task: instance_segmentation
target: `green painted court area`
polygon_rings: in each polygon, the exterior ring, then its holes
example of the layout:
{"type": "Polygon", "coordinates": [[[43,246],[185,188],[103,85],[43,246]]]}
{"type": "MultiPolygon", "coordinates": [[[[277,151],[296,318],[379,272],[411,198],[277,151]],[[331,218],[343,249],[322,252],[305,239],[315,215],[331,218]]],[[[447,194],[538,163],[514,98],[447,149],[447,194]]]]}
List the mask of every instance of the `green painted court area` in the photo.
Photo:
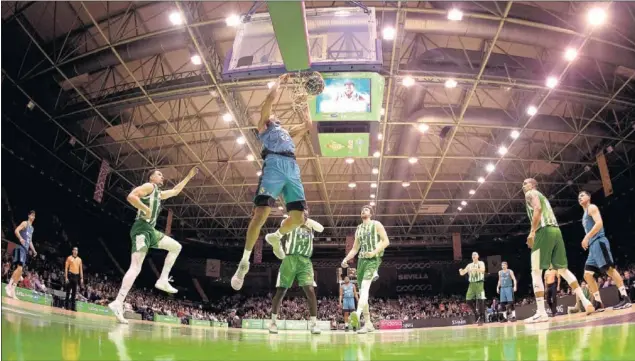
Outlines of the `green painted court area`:
{"type": "Polygon", "coordinates": [[[2,360],[237,360],[632,360],[635,354],[635,313],[631,311],[617,311],[589,317],[562,316],[559,321],[536,325],[525,325],[521,322],[478,327],[468,326],[446,328],[385,331],[362,335],[339,332],[325,332],[320,336],[301,331],[270,335],[263,331],[244,331],[237,329],[219,329],[136,322],[128,325],[120,325],[108,318],[21,307],[2,303],[2,360]]]}

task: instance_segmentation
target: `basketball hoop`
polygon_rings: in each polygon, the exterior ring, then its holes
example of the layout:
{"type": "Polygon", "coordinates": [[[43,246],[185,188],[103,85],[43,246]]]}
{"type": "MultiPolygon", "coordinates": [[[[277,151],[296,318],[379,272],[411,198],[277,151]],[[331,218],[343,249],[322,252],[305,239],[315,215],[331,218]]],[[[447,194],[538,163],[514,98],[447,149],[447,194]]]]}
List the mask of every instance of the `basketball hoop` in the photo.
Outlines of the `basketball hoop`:
{"type": "Polygon", "coordinates": [[[289,78],[290,90],[290,94],[294,111],[301,112],[307,109],[309,97],[318,96],[324,89],[324,81],[321,75],[317,72],[309,71],[311,72],[299,72],[294,74],[289,78]]]}

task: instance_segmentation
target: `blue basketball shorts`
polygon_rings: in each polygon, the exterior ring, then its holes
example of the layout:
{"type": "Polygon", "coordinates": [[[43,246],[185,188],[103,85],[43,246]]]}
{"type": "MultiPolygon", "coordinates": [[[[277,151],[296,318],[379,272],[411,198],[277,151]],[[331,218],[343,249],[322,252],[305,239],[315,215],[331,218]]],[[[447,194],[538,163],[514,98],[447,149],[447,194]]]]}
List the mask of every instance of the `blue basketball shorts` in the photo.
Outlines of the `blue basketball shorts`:
{"type": "Polygon", "coordinates": [[[21,246],[17,246],[13,251],[12,257],[13,259],[13,265],[18,265],[22,266],[26,265],[27,259],[27,255],[28,251],[23,247],[21,246]]]}
{"type": "Polygon", "coordinates": [[[301,180],[300,169],[295,159],[283,156],[270,154],[265,159],[254,201],[255,206],[267,206],[272,207],[275,203],[276,198],[282,195],[287,206],[287,211],[297,210],[302,212],[306,207],[304,188],[301,180]]]}
{"type": "Polygon", "coordinates": [[[512,302],[514,301],[513,294],[513,287],[501,287],[500,290],[500,301],[501,303],[506,302],[512,302]]]}
{"type": "Polygon", "coordinates": [[[587,270],[599,273],[605,273],[609,268],[614,266],[614,262],[610,248],[609,240],[605,237],[601,237],[591,242],[589,246],[589,252],[588,257],[585,264],[585,270],[587,270]]]}
{"type": "Polygon", "coordinates": [[[351,297],[344,297],[343,300],[342,308],[344,312],[351,312],[355,310],[355,299],[351,297]]]}

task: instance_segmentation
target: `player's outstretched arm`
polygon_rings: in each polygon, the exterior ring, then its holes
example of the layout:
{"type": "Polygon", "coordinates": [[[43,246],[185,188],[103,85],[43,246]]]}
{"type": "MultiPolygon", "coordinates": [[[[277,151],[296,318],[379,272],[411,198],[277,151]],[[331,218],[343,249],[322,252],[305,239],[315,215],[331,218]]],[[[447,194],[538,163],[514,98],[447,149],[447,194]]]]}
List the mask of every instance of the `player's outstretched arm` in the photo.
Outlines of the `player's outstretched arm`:
{"type": "Polygon", "coordinates": [[[260,119],[258,125],[258,132],[261,133],[265,130],[268,123],[270,119],[272,108],[273,103],[278,94],[279,87],[282,82],[286,82],[289,76],[288,74],[283,74],[285,75],[280,76],[273,86],[271,88],[261,108],[261,114],[260,119]]]}
{"type": "Polygon", "coordinates": [[[161,199],[167,199],[178,195],[192,178],[198,173],[198,168],[194,166],[189,172],[187,176],[179,183],[173,188],[170,190],[162,191],[161,194],[161,199]]]}
{"type": "Polygon", "coordinates": [[[146,183],[141,186],[134,188],[127,197],[127,201],[135,208],[142,211],[147,216],[145,217],[149,219],[151,215],[151,211],[149,207],[142,203],[140,198],[144,197],[152,193],[154,189],[154,185],[151,183],[146,183]]]}

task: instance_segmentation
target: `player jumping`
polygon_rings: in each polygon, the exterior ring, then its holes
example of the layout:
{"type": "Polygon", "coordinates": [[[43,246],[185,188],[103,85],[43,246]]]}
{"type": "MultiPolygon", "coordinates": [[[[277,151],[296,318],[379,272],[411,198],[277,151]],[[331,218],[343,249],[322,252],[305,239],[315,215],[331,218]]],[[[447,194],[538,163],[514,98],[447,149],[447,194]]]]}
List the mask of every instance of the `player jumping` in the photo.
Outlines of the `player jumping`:
{"type": "Polygon", "coordinates": [[[261,109],[260,119],[258,125],[258,137],[262,143],[262,157],[264,161],[262,171],[254,200],[255,207],[247,232],[243,256],[235,273],[231,280],[231,287],[239,291],[243,285],[245,276],[249,270],[249,258],[262,228],[278,196],[282,195],[285,201],[289,217],[284,220],[279,228],[275,233],[266,235],[265,239],[273,248],[274,254],[280,259],[284,259],[285,255],[281,243],[282,237],[304,223],[304,217],[303,213],[306,208],[305,195],[300,173],[300,169],[295,158],[295,145],[292,138],[302,135],[308,131],[312,123],[308,115],[303,115],[304,124],[292,127],[289,132],[282,127],[279,120],[271,113],[273,103],[277,96],[280,83],[287,81],[289,75],[285,74],[273,85],[261,109]]]}
{"type": "Polygon", "coordinates": [[[161,201],[178,195],[187,184],[198,172],[198,168],[194,167],[186,177],[171,190],[161,191],[159,187],[163,186],[164,178],[160,171],[155,170],[150,173],[149,182],[133,189],[127,198],[129,203],[139,210],[130,232],[132,244],[131,264],[122,281],[121,287],[115,300],[108,305],[120,323],[129,323],[123,316],[123,303],[129,291],[141,270],[143,262],[150,248],[156,248],[168,251],[161,274],[154,286],[159,289],[168,293],[178,293],[176,289],[169,284],[169,274],[182,248],[177,241],[155,229],[160,210],[161,201]]]}
{"type": "Polygon", "coordinates": [[[38,255],[33,245],[32,238],[34,231],[33,223],[35,219],[35,211],[31,210],[28,214],[27,220],[22,222],[15,230],[15,234],[20,242],[13,251],[12,263],[16,267],[8,284],[5,288],[7,296],[11,298],[17,299],[15,292],[15,288],[20,281],[23,272],[23,268],[26,264],[29,249],[33,254],[34,257],[38,255]]]}
{"type": "Polygon", "coordinates": [[[458,273],[462,276],[468,273],[469,281],[469,287],[466,296],[466,300],[472,309],[476,317],[476,323],[480,326],[482,325],[485,319],[485,300],[486,300],[484,288],[485,266],[483,261],[479,261],[479,256],[477,252],[472,252],[472,258],[473,262],[467,265],[465,269],[460,269],[458,273]]]}
{"type": "Polygon", "coordinates": [[[278,334],[278,329],[276,323],[280,305],[287,291],[297,279],[298,286],[302,287],[306,295],[309,304],[310,320],[310,329],[312,334],[317,334],[322,333],[317,324],[317,301],[314,288],[316,285],[314,281],[314,272],[311,260],[313,249],[313,245],[314,231],[322,232],[324,228],[320,223],[308,218],[308,212],[304,211],[304,215],[306,220],[305,224],[291,231],[286,238],[286,256],[283,260],[280,266],[276,284],[276,293],[272,301],[272,322],[269,328],[269,332],[273,334],[278,334]]]}
{"type": "Polygon", "coordinates": [[[361,281],[361,287],[359,300],[357,310],[350,314],[350,324],[353,328],[358,329],[357,333],[365,333],[375,331],[371,321],[369,309],[369,291],[371,284],[376,278],[377,271],[381,263],[384,251],[389,245],[389,240],[384,227],[379,221],[372,220],[372,208],[369,206],[364,206],[361,211],[361,217],[363,221],[356,229],[354,245],[348,254],[342,262],[342,268],[348,268],[348,261],[355,257],[358,252],[360,252],[357,265],[357,279],[361,281]],[[360,317],[363,311],[365,322],[364,328],[359,329],[360,317]]]}
{"type": "Polygon", "coordinates": [[[347,333],[349,329],[349,317],[350,313],[355,311],[355,302],[359,300],[359,296],[355,284],[350,282],[350,279],[347,275],[340,287],[339,301],[344,314],[345,330],[347,333]]]}
{"type": "Polygon", "coordinates": [[[515,322],[516,318],[514,302],[514,294],[517,290],[517,282],[514,273],[508,266],[507,262],[502,262],[502,270],[498,272],[499,278],[497,286],[497,291],[500,295],[500,303],[506,310],[504,322],[508,321],[515,322]]]}
{"type": "Polygon", "coordinates": [[[568,264],[564,242],[555,215],[549,202],[545,196],[537,190],[537,181],[531,177],[523,181],[523,190],[525,194],[527,213],[531,223],[531,228],[526,242],[531,251],[531,273],[537,308],[535,315],[524,321],[528,323],[545,322],[549,319],[544,306],[544,297],[545,289],[542,279],[542,271],[552,267],[564,278],[581,301],[588,315],[595,311],[594,307],[584,295],[574,274],[568,270],[568,264]]]}
{"type": "Polygon", "coordinates": [[[599,210],[597,206],[591,203],[591,198],[589,192],[583,191],[579,193],[578,200],[584,211],[582,222],[586,235],[582,242],[582,246],[585,250],[589,249],[589,254],[585,266],[585,271],[584,278],[587,282],[596,302],[595,307],[599,310],[605,309],[600,297],[598,285],[594,277],[595,273],[608,275],[614,280],[619,290],[621,298],[620,302],[612,308],[615,310],[623,309],[631,307],[631,301],[626,292],[623,279],[615,268],[609,242],[605,235],[602,218],[599,210]]]}

